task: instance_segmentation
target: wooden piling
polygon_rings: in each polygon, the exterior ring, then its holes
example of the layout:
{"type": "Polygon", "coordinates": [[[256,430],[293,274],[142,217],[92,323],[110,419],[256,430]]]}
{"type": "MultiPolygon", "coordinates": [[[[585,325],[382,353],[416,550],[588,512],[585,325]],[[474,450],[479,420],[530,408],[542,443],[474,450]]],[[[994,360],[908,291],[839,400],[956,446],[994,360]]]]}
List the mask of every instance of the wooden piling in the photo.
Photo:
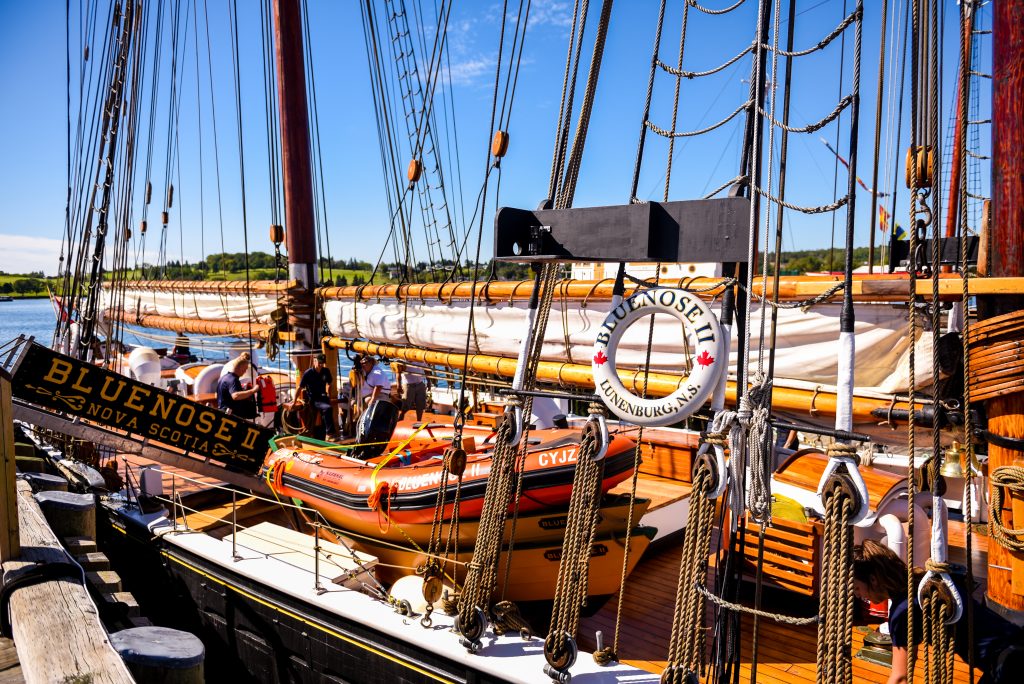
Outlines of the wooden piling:
{"type": "MultiPolygon", "coordinates": [[[[87,590],[80,580],[68,578],[52,580],[25,586],[14,591],[9,606],[13,635],[26,682],[63,681],[89,681],[95,684],[129,684],[134,680],[119,655],[109,644],[107,635],[87,590]]],[[[68,555],[47,523],[26,482],[17,481],[17,512],[20,522],[20,557],[3,561],[2,567],[5,577],[12,577],[40,564],[68,563],[68,555]]]]}
{"type": "Polygon", "coordinates": [[[203,684],[205,650],[201,640],[189,633],[157,626],[133,627],[110,636],[111,644],[121,655],[131,671],[139,681],[149,684],[203,684]]]}
{"type": "Polygon", "coordinates": [[[59,537],[87,537],[95,539],[96,535],[96,523],[95,500],[92,495],[55,491],[36,493],[35,498],[50,524],[55,534],[59,537]]]}

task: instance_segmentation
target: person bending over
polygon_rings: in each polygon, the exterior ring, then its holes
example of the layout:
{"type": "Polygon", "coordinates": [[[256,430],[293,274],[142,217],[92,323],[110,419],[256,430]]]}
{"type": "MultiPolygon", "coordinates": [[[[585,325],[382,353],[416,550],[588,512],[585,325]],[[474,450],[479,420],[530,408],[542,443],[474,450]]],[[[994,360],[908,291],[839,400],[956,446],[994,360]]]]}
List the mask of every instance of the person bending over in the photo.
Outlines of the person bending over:
{"type": "MultiPolygon", "coordinates": [[[[907,607],[912,603],[914,607],[915,644],[921,642],[923,615],[913,596],[908,602],[907,591],[907,566],[897,554],[879,542],[868,540],[854,548],[853,577],[854,594],[857,598],[877,603],[887,600],[891,601],[888,624],[892,645],[892,670],[887,684],[901,684],[907,681],[908,633],[907,607]]],[[[969,662],[969,630],[967,601],[971,600],[971,615],[973,624],[974,666],[984,671],[978,684],[1007,684],[1021,681],[1021,672],[1024,668],[1024,632],[970,596],[961,584],[957,584],[957,589],[964,603],[962,618],[955,624],[955,652],[964,662],[969,662]]],[[[914,586],[918,586],[923,576],[921,571],[915,569],[914,586]]]]}
{"type": "Polygon", "coordinates": [[[378,399],[388,399],[391,383],[383,371],[376,367],[376,360],[370,354],[360,358],[360,367],[362,378],[360,398],[364,407],[368,406],[378,399]]]}
{"type": "Polygon", "coordinates": [[[244,389],[241,380],[249,371],[251,360],[249,352],[243,352],[240,356],[228,363],[228,369],[219,380],[217,387],[218,408],[238,417],[251,420],[256,417],[256,406],[254,398],[259,389],[255,387],[244,389]]]}

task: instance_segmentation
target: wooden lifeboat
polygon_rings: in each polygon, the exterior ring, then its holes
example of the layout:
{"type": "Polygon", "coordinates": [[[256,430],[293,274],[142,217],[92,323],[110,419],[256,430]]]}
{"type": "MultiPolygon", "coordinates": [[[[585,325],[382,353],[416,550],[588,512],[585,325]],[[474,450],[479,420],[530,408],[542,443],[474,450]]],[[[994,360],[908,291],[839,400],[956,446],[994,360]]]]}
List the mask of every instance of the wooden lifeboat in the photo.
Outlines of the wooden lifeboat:
{"type": "MultiPolygon", "coordinates": [[[[261,472],[278,496],[297,499],[317,509],[335,526],[361,534],[379,538],[385,525],[430,525],[434,518],[441,481],[443,451],[449,442],[439,439],[414,448],[393,449],[381,456],[365,461],[345,455],[341,447],[305,438],[290,436],[272,441],[273,450],[261,472]]],[[[524,459],[519,514],[541,511],[556,511],[567,506],[570,497],[581,433],[571,429],[547,429],[530,432],[530,446],[524,459]]],[[[492,451],[485,449],[468,455],[460,496],[460,520],[474,520],[480,518],[486,484],[491,469],[492,451]]],[[[602,488],[603,494],[630,476],[633,470],[635,443],[626,437],[612,437],[607,453],[602,488]]],[[[457,484],[456,477],[449,475],[443,520],[451,519],[457,484]]]]}
{"type": "MultiPolygon", "coordinates": [[[[432,523],[399,524],[381,512],[375,525],[349,521],[338,526],[358,544],[363,540],[426,548],[430,544],[432,523]]],[[[513,522],[511,514],[505,525],[504,543],[509,544],[514,530],[515,544],[537,544],[556,541],[560,542],[564,536],[567,524],[567,507],[518,514],[513,522]]],[[[614,532],[623,533],[627,526],[629,518],[629,496],[625,494],[606,494],[602,499],[595,530],[596,535],[610,534],[614,532]]],[[[479,532],[479,519],[462,519],[461,517],[454,531],[451,519],[440,521],[437,537],[444,543],[450,538],[459,550],[473,549],[479,532]]],[[[633,508],[633,521],[640,521],[651,505],[651,499],[636,498],[633,508]]]]}
{"type": "MultiPolygon", "coordinates": [[[[513,548],[509,579],[503,598],[513,601],[549,601],[554,597],[562,551],[562,539],[547,542],[517,543],[513,548]]],[[[625,530],[596,534],[591,547],[588,574],[587,596],[603,596],[615,594],[620,588],[625,550],[625,530]]],[[[387,585],[410,573],[425,562],[427,555],[421,550],[397,547],[393,544],[363,540],[352,543],[357,550],[375,555],[379,561],[374,573],[387,585]]],[[[630,549],[626,567],[627,574],[631,572],[647,548],[656,531],[653,527],[635,526],[630,535],[630,549]]],[[[461,569],[472,561],[473,548],[461,549],[453,558],[461,569]]],[[[506,563],[503,557],[499,564],[497,587],[505,586],[506,563]]],[[[464,577],[460,570],[459,581],[464,577]]],[[[506,546],[503,555],[509,551],[506,546]]]]}

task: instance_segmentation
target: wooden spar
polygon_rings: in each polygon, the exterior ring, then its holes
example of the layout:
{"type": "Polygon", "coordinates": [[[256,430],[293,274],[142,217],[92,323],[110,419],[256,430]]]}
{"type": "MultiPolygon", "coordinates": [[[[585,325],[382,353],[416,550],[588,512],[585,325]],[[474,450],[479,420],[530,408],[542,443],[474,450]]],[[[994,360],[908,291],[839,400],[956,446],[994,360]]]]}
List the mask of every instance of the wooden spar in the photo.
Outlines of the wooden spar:
{"type": "Polygon", "coordinates": [[[251,324],[247,322],[237,322],[163,316],[153,314],[139,315],[132,313],[126,313],[118,309],[107,309],[102,315],[108,320],[118,320],[125,324],[174,332],[182,332],[194,334],[220,336],[231,336],[258,339],[266,339],[269,333],[275,326],[266,324],[251,324]]]}
{"type": "MultiPolygon", "coordinates": [[[[131,281],[126,285],[118,284],[118,289],[168,292],[190,294],[210,294],[243,296],[248,294],[267,295],[282,295],[300,287],[297,280],[272,281],[268,280],[202,281],[172,280],[145,280],[143,281],[131,281]]],[[[105,281],[102,287],[110,289],[114,286],[110,281],[105,281]]]]}
{"type": "MultiPolygon", "coordinates": [[[[396,285],[326,287],[316,290],[321,300],[352,300],[405,299],[447,303],[453,300],[467,300],[474,294],[482,301],[490,304],[529,300],[534,281],[478,281],[474,284],[469,282],[396,285]]],[[[902,273],[889,274],[856,274],[851,288],[856,302],[905,302],[907,297],[907,275],[902,273]]],[[[779,301],[804,301],[823,294],[840,282],[842,278],[831,276],[782,277],[779,282],[779,301]]],[[[556,284],[555,300],[575,299],[583,301],[610,301],[615,280],[586,281],[569,279],[556,284]]],[[[971,295],[1024,295],[1024,277],[1004,277],[998,278],[972,279],[969,283],[971,295]]],[[[662,282],[662,287],[679,287],[693,289],[712,288],[697,294],[708,300],[720,296],[724,289],[721,278],[694,277],[662,282]]],[[[949,301],[962,300],[962,283],[958,274],[947,274],[940,278],[940,300],[949,301]]],[[[917,284],[919,296],[931,299],[931,282],[920,278],[917,284]]],[[[761,283],[755,282],[754,293],[762,296],[761,283]]],[[[634,285],[626,285],[626,297],[638,288],[634,285]]],[[[838,302],[842,296],[840,291],[831,296],[830,301],[838,302]]],[[[769,280],[768,297],[772,295],[773,289],[769,280]]]]}
{"type": "MultiPolygon", "coordinates": [[[[11,593],[9,607],[13,635],[26,682],[59,681],[86,681],[98,684],[131,684],[134,680],[121,658],[112,647],[87,589],[79,580],[59,578],[25,586],[11,593]]],[[[6,560],[1,564],[5,577],[11,577],[42,565],[68,562],[68,555],[46,521],[27,482],[19,480],[17,503],[20,520],[21,555],[16,559],[6,560]]]]}
{"type": "Polygon", "coordinates": [[[288,320],[293,329],[302,333],[306,344],[312,346],[316,340],[313,322],[313,289],[317,281],[316,269],[317,255],[314,227],[313,195],[305,70],[299,0],[273,0],[276,65],[281,137],[282,173],[285,207],[286,246],[288,251],[289,277],[297,280],[304,291],[293,297],[288,306],[288,320]]]}
{"type": "MultiPolygon", "coordinates": [[[[998,247],[990,251],[990,274],[995,277],[1018,277],[1024,274],[1024,134],[1024,33],[1024,0],[1002,0],[992,5],[993,28],[992,89],[992,217],[989,243],[998,247]]],[[[989,547],[987,597],[1017,620],[1024,619],[1024,554],[1011,551],[994,542],[989,547]]],[[[989,399],[986,403],[989,432],[1009,438],[1024,439],[1024,393],[1018,391],[989,399]]],[[[1024,309],[1024,297],[1013,296],[980,300],[979,309],[986,318],[1024,309]]],[[[989,473],[1001,466],[1024,466],[1024,453],[989,443],[989,473]]],[[[1008,492],[1004,507],[1003,524],[1012,529],[1024,527],[1024,498],[1008,492]]]]}
{"type": "MultiPolygon", "coordinates": [[[[511,378],[515,376],[516,362],[515,358],[476,354],[469,355],[382,344],[360,340],[350,340],[338,337],[329,337],[322,340],[325,346],[423,364],[442,366],[460,371],[465,366],[469,371],[511,378]]],[[[836,407],[836,395],[834,391],[815,391],[773,386],[772,406],[779,411],[806,412],[810,411],[823,416],[834,415],[836,407]]],[[[594,390],[591,366],[564,362],[540,361],[537,370],[538,380],[594,390]]],[[[853,421],[877,423],[879,419],[872,411],[905,411],[909,405],[903,400],[891,405],[887,400],[853,396],[853,421]]],[[[647,379],[648,396],[666,396],[680,387],[687,378],[678,374],[651,372],[647,379]]],[[[640,394],[644,385],[644,372],[640,371],[619,370],[618,374],[627,390],[640,394]]],[[[735,383],[729,380],[725,400],[735,405],[736,399],[735,383]]],[[[915,410],[920,411],[925,407],[918,402],[915,410]]]]}
{"type": "MultiPolygon", "coordinates": [[[[955,237],[959,212],[961,173],[961,148],[967,122],[958,117],[955,130],[946,214],[945,237],[950,238],[955,237]]],[[[974,22],[974,11],[968,11],[962,30],[964,34],[964,41],[965,48],[961,58],[960,71],[970,72],[972,67],[971,63],[974,22]]],[[[962,80],[958,78],[957,83],[956,112],[961,112],[961,99],[970,95],[961,91],[962,80]]],[[[950,271],[949,267],[944,267],[944,271],[950,271]]]]}

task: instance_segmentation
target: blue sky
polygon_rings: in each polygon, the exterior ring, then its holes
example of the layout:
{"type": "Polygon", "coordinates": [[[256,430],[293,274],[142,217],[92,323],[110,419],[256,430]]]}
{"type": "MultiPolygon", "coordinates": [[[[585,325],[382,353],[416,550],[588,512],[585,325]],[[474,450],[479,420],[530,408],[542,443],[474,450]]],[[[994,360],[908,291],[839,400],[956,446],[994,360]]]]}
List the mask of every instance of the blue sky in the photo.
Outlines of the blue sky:
{"type": "MultiPolygon", "coordinates": [[[[0,109],[0,126],[5,132],[5,162],[0,168],[0,271],[55,270],[64,223],[66,171],[64,2],[0,0],[0,86],[6,105],[0,109]]],[[[374,261],[383,246],[390,220],[378,146],[359,5],[355,0],[308,0],[324,168],[324,188],[332,256],[374,261]]],[[[168,236],[168,258],[195,260],[221,249],[220,213],[226,250],[241,251],[244,242],[226,0],[205,0],[210,20],[222,200],[218,211],[208,82],[203,74],[197,106],[194,26],[189,22],[179,59],[182,72],[174,204],[168,236]],[[200,145],[198,110],[205,126],[200,145]]],[[[615,5],[575,205],[584,207],[628,202],[658,8],[655,0],[620,0],[615,5]]],[[[546,194],[572,5],[569,1],[533,0],[498,204],[533,208],[546,194]]],[[[447,170],[451,190],[459,173],[467,217],[480,188],[490,136],[488,127],[502,4],[455,0],[449,31],[451,80],[462,168],[447,170]]],[[[266,236],[270,210],[257,0],[239,0],[242,108],[246,170],[245,219],[250,250],[272,251],[266,236]]],[[[676,142],[670,200],[699,197],[737,174],[742,116],[713,133],[676,142]]],[[[852,31],[842,59],[839,40],[825,51],[796,61],[791,125],[820,120],[850,88],[852,31]],[[841,58],[846,72],[841,89],[838,77],[841,58]]],[[[708,17],[691,10],[683,68],[698,71],[720,65],[752,42],[757,2],[751,1],[726,17],[708,17]]],[[[682,81],[677,130],[699,129],[721,119],[747,99],[749,56],[712,77],[682,81]]],[[[799,205],[828,204],[833,198],[835,159],[818,138],[837,143],[835,122],[818,133],[790,137],[787,199],[799,205]]],[[[865,2],[859,176],[870,184],[881,2],[865,2]]],[[[785,250],[843,246],[844,215],[807,217],[786,212],[785,250]]],[[[797,5],[795,46],[808,48],[836,26],[853,4],[848,0],[801,0],[797,5]]],[[[663,199],[667,142],[649,134],[638,194],[642,199],[663,199]]],[[[670,0],[660,50],[662,60],[676,64],[683,2],[670,0]]],[[[664,128],[670,128],[674,79],[661,72],[655,84],[651,121],[664,128]]],[[[154,195],[162,195],[168,132],[166,116],[156,117],[153,170],[154,195]]],[[[957,6],[948,0],[946,73],[955,70],[957,6]]],[[[870,194],[858,195],[857,244],[868,244],[870,194]]],[[[484,224],[484,257],[489,254],[495,200],[493,183],[484,224]]],[[[594,1],[580,80],[584,79],[599,3],[594,1]]],[[[884,154],[888,125],[883,130],[882,182],[891,175],[896,158],[884,154]]],[[[158,208],[151,210],[147,259],[153,261],[158,208]]],[[[842,116],[839,149],[846,157],[849,116],[842,116]]],[[[906,225],[906,189],[901,185],[897,220],[906,225]]],[[[988,116],[989,89],[982,82],[980,119],[988,116]]],[[[987,167],[981,167],[978,191],[988,194],[987,167]]],[[[141,179],[132,213],[136,225],[141,211],[141,179]]],[[[943,91],[944,109],[951,107],[955,92],[952,86],[943,91]]],[[[983,41],[982,69],[988,71],[990,43],[983,41]]],[[[978,152],[988,154],[987,130],[981,130],[978,152]]],[[[201,37],[199,68],[206,72],[205,37],[201,37]]],[[[192,12],[192,0],[180,0],[182,13],[192,12]]],[[[723,7],[732,2],[706,0],[705,6],[723,7]]],[[[840,166],[839,193],[845,192],[845,174],[840,166]]],[[[425,34],[432,38],[434,24],[428,21],[425,34]]],[[[512,14],[519,2],[508,2],[512,14]]]]}

